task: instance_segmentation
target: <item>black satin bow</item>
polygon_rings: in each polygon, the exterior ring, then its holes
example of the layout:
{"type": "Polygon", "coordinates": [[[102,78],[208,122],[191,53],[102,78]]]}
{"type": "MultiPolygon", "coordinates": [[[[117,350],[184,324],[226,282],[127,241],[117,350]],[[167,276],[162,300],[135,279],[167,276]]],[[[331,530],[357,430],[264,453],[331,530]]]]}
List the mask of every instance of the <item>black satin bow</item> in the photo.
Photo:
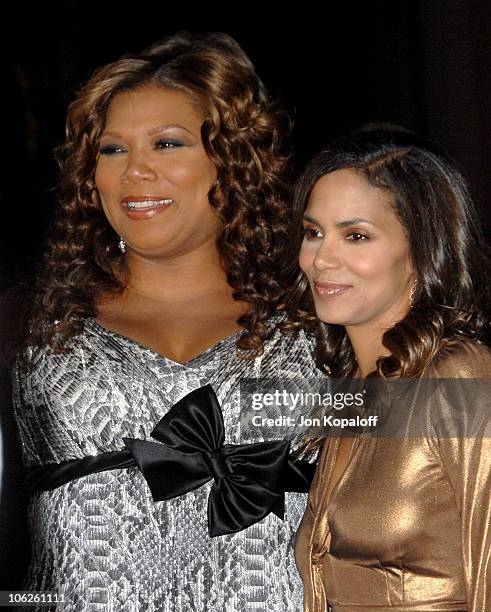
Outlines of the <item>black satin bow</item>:
{"type": "MultiPolygon", "coordinates": [[[[193,490],[214,478],[214,482],[208,500],[208,524],[211,537],[239,531],[262,519],[272,511],[282,518],[284,513],[284,490],[282,486],[289,463],[289,441],[275,441],[238,445],[224,444],[224,427],[222,413],[216,396],[211,386],[207,385],[190,393],[173,406],[151,432],[151,436],[163,444],[128,438],[123,439],[149,485],[154,501],[168,500],[193,490]]],[[[301,484],[301,490],[305,490],[305,484],[301,484]]]]}
{"type": "Polygon", "coordinates": [[[240,445],[224,445],[224,429],[222,413],[213,389],[208,385],[190,393],[173,406],[152,431],[151,436],[161,443],[125,438],[126,449],[57,463],[33,465],[26,470],[26,482],[29,492],[52,490],[67,483],[90,474],[115,469],[131,468],[137,465],[148,483],[155,501],[167,500],[196,489],[213,478],[214,482],[208,499],[208,522],[210,535],[214,536],[237,532],[253,524],[272,512],[282,519],[284,515],[284,491],[307,492],[315,470],[315,464],[289,458],[289,441],[262,442],[240,445]]]}

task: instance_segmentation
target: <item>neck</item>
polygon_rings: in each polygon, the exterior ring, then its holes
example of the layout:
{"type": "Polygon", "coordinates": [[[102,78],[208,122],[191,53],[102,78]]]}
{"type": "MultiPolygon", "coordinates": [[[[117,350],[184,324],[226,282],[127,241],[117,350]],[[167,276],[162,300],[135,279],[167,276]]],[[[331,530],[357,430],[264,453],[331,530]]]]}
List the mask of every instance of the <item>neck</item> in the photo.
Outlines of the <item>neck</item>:
{"type": "Polygon", "coordinates": [[[392,353],[382,344],[383,335],[405,317],[410,308],[407,297],[403,296],[400,300],[396,301],[384,314],[368,322],[354,325],[346,325],[345,328],[353,348],[358,364],[358,376],[365,377],[376,369],[376,363],[379,358],[388,356],[392,353]]]}
{"type": "Polygon", "coordinates": [[[231,297],[232,290],[227,282],[225,272],[221,266],[214,238],[191,252],[170,257],[154,258],[147,258],[133,251],[129,251],[126,256],[126,265],[128,272],[128,280],[127,289],[143,298],[164,303],[189,302],[195,299],[202,299],[209,295],[220,293],[225,293],[231,297]]]}
{"type": "Polygon", "coordinates": [[[365,377],[376,369],[376,362],[382,356],[388,356],[390,353],[387,348],[382,345],[382,338],[384,331],[375,327],[359,326],[347,326],[346,331],[352,345],[358,365],[358,376],[365,377]]]}

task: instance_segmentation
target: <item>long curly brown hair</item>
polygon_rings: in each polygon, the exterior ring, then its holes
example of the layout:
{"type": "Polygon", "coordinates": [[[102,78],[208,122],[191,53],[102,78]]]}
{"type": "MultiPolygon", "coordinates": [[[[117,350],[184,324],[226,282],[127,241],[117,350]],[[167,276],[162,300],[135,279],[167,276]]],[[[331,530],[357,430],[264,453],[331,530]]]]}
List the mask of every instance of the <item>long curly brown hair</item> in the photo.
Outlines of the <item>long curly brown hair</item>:
{"type": "Polygon", "coordinates": [[[271,330],[266,322],[279,305],[284,290],[278,279],[277,266],[285,247],[287,237],[289,158],[285,145],[291,126],[287,115],[279,105],[270,99],[249,58],[230,36],[223,34],[195,35],[180,33],[152,46],[139,55],[128,55],[96,71],[69,106],[66,128],[66,140],[56,151],[60,171],[58,206],[47,240],[44,258],[37,274],[37,285],[28,324],[28,344],[38,348],[48,346],[55,352],[68,351],[67,341],[82,331],[84,318],[96,315],[96,301],[102,295],[124,291],[124,257],[118,248],[118,238],[106,219],[95,186],[95,171],[100,137],[103,131],[108,108],[115,95],[150,84],[184,92],[199,106],[204,118],[201,132],[204,148],[217,169],[217,179],[209,194],[210,203],[217,211],[222,222],[216,245],[235,300],[245,301],[250,307],[237,321],[245,330],[237,345],[246,352],[258,353],[271,330]]]}
{"type": "Polygon", "coordinates": [[[489,254],[465,180],[453,163],[433,145],[408,132],[393,130],[361,131],[342,138],[314,157],[297,183],[294,198],[294,228],[295,236],[289,256],[289,273],[294,288],[289,306],[289,319],[284,328],[291,331],[301,327],[313,333],[317,340],[317,364],[322,369],[328,369],[332,376],[342,378],[354,375],[357,365],[351,344],[343,326],[323,323],[316,317],[312,295],[305,275],[299,270],[297,261],[303,236],[301,232],[302,218],[314,185],[322,176],[340,169],[352,169],[360,173],[371,185],[389,192],[394,210],[406,233],[417,281],[413,307],[404,318],[383,335],[383,344],[390,352],[390,356],[378,359],[376,371],[370,376],[381,377],[419,377],[444,348],[457,340],[482,339],[487,331],[490,300],[489,254]]]}

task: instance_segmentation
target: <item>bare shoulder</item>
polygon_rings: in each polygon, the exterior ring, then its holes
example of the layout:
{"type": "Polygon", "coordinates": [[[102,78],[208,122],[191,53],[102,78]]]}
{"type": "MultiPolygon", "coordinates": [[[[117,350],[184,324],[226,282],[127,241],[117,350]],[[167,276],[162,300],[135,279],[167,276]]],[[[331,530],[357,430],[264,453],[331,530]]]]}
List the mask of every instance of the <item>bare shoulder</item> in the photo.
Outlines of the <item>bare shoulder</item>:
{"type": "Polygon", "coordinates": [[[462,340],[451,343],[441,351],[431,368],[430,373],[430,377],[441,378],[463,378],[482,379],[491,378],[491,350],[485,345],[477,341],[467,340],[462,340]]]}

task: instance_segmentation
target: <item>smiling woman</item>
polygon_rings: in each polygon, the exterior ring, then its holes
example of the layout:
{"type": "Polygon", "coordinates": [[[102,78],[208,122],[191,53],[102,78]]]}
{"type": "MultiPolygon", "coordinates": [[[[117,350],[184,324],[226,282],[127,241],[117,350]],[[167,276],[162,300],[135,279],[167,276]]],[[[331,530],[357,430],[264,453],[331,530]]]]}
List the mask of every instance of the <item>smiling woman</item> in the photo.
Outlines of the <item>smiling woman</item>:
{"type": "MultiPolygon", "coordinates": [[[[485,612],[491,609],[490,577],[491,557],[491,530],[489,520],[491,501],[491,415],[489,397],[491,351],[482,343],[489,320],[489,257],[463,177],[441,151],[413,135],[395,130],[379,130],[350,134],[313,158],[295,190],[300,273],[299,294],[292,301],[292,319],[316,330],[318,363],[326,365],[336,377],[364,379],[384,384],[383,414],[392,427],[378,429],[373,437],[366,428],[356,437],[344,437],[331,431],[329,438],[309,440],[309,445],[323,448],[296,543],[296,558],[305,585],[305,612],[392,611],[455,610],[485,612]],[[407,394],[401,397],[399,383],[406,385],[407,394]]],[[[374,407],[367,399],[367,414],[374,407]]]]}
{"type": "Polygon", "coordinates": [[[95,181],[104,212],[112,227],[128,246],[127,258],[144,256],[161,257],[189,253],[209,243],[214,247],[219,225],[218,215],[208,202],[208,193],[216,181],[217,173],[214,165],[206,153],[201,138],[202,116],[187,94],[148,85],[137,90],[120,94],[115,97],[108,110],[105,129],[101,136],[99,157],[96,166],[95,181]],[[151,219],[153,223],[134,223],[151,219]]]}
{"type": "Polygon", "coordinates": [[[371,185],[353,170],[338,170],[321,178],[312,191],[304,216],[305,237],[300,256],[300,266],[309,279],[317,314],[323,320],[349,327],[356,325],[368,342],[368,331],[374,324],[376,329],[384,330],[400,319],[402,314],[409,304],[410,287],[415,278],[409,252],[409,244],[404,231],[392,208],[389,195],[371,185]]]}
{"type": "MultiPolygon", "coordinates": [[[[287,207],[286,184],[287,158],[279,145],[287,134],[279,114],[245,53],[225,34],[194,36],[180,33],[139,55],[126,57],[98,70],[81,90],[68,111],[66,142],[58,152],[61,168],[58,212],[49,236],[31,314],[25,349],[19,359],[14,382],[14,403],[28,474],[33,555],[25,589],[59,592],[70,610],[171,612],[222,611],[292,612],[301,609],[302,591],[292,552],[293,535],[303,510],[308,481],[289,458],[289,440],[278,440],[267,430],[240,421],[240,379],[267,376],[310,376],[316,369],[306,336],[286,337],[278,331],[284,289],[279,266],[286,242],[287,207]]],[[[295,432],[284,427],[286,438],[295,432]]]]}
{"type": "Polygon", "coordinates": [[[233,332],[245,330],[237,345],[244,351],[259,352],[272,327],[266,324],[284,295],[276,265],[286,243],[286,186],[287,156],[282,148],[288,121],[277,105],[270,100],[249,59],[232,39],[224,35],[208,35],[202,39],[181,34],[138,55],[125,57],[97,71],[70,105],[67,122],[67,140],[57,151],[61,169],[59,194],[60,204],[47,244],[46,257],[38,275],[39,287],[30,320],[30,343],[60,349],[71,336],[81,331],[83,319],[92,315],[113,330],[130,336],[178,360],[186,360],[233,332]],[[141,206],[140,196],[163,200],[160,208],[130,214],[121,201],[129,197],[131,207],[141,206]],[[136,322],[134,311],[147,311],[136,322]]]}

